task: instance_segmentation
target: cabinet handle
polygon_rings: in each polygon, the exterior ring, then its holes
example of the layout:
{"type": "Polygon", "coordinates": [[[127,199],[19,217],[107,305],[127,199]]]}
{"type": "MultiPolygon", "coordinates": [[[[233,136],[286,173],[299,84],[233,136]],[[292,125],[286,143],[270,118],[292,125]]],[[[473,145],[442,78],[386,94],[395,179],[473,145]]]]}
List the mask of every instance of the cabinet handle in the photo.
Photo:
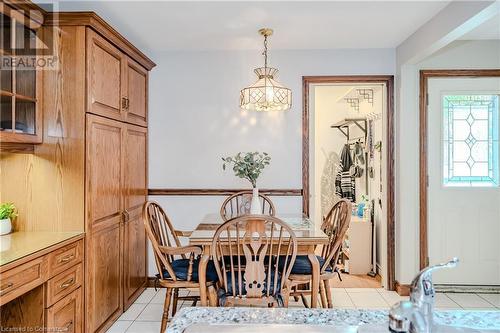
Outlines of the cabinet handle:
{"type": "Polygon", "coordinates": [[[128,111],[130,105],[130,101],[128,97],[126,99],[126,107],[128,111]]]}
{"type": "Polygon", "coordinates": [[[123,220],[124,222],[128,222],[130,219],[130,215],[128,211],[126,210],[124,210],[123,213],[123,220]]]}
{"type": "Polygon", "coordinates": [[[75,283],[75,279],[73,278],[71,278],[69,279],[60,285],[60,288],[63,289],[67,288],[75,283]]]}
{"type": "Polygon", "coordinates": [[[127,99],[126,97],[122,97],[121,103],[122,105],[122,109],[126,110],[127,108],[127,99]]]}
{"type": "Polygon", "coordinates": [[[9,282],[4,288],[0,290],[0,295],[2,295],[9,291],[9,289],[13,287],[14,285],[14,283],[13,282],[9,282]]]}
{"type": "Polygon", "coordinates": [[[59,259],[58,262],[59,263],[66,263],[73,259],[74,257],[74,255],[72,254],[67,256],[66,256],[59,259]]]}

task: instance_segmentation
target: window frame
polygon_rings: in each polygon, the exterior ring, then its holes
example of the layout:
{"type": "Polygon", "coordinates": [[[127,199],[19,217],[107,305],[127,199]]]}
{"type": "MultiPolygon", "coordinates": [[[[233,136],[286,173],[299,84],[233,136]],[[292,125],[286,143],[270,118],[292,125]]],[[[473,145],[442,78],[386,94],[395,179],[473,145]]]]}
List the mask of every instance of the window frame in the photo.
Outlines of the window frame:
{"type": "Polygon", "coordinates": [[[500,189],[500,91],[492,90],[474,91],[466,90],[468,91],[454,90],[452,91],[441,91],[440,98],[440,166],[440,186],[444,189],[486,189],[491,189],[496,190],[500,189]],[[445,155],[445,143],[449,140],[445,140],[444,105],[444,97],[451,95],[497,95],[497,106],[498,108],[497,119],[499,127],[498,131],[497,158],[496,165],[497,177],[496,181],[484,182],[479,181],[475,182],[467,180],[468,184],[465,184],[465,181],[460,183],[455,183],[452,181],[445,182],[446,179],[445,174],[445,161],[447,158],[445,155]],[[482,183],[485,185],[478,185],[482,183]]]}

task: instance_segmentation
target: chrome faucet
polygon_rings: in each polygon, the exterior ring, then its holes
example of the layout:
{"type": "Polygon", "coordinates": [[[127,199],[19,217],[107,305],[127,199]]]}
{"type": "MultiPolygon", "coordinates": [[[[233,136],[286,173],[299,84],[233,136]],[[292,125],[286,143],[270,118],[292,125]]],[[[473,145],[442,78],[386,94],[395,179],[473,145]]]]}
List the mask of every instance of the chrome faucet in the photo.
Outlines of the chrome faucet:
{"type": "Polygon", "coordinates": [[[398,303],[391,308],[389,315],[389,328],[391,332],[430,333],[433,331],[433,317],[435,298],[435,292],[432,280],[432,272],[438,269],[455,267],[459,262],[458,258],[454,258],[448,262],[424,268],[414,279],[411,284],[410,301],[403,301],[398,303]]]}

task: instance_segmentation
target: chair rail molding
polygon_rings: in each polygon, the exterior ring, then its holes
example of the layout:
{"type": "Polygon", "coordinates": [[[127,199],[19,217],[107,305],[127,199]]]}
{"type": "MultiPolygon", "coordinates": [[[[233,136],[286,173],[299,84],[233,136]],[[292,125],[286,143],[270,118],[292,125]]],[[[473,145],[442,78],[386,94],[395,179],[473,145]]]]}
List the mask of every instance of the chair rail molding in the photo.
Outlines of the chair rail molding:
{"type": "MultiPolygon", "coordinates": [[[[249,189],[222,189],[208,188],[204,189],[198,188],[150,188],[148,191],[148,195],[153,196],[225,196],[230,195],[247,190],[249,189]]],[[[275,196],[302,196],[303,190],[301,189],[259,189],[259,193],[266,195],[275,196]]]]}

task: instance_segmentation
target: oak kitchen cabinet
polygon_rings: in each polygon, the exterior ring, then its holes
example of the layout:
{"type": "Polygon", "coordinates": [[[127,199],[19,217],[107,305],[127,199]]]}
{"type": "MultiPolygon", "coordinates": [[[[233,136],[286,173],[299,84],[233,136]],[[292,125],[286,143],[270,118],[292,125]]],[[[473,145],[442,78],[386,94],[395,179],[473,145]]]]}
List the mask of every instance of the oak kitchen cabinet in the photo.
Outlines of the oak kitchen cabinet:
{"type": "Polygon", "coordinates": [[[21,144],[36,144],[42,142],[42,112],[41,103],[42,73],[29,60],[33,59],[37,54],[38,37],[40,24],[30,17],[25,16],[23,12],[14,10],[2,2],[0,6],[0,24],[1,28],[0,45],[0,53],[3,59],[0,72],[0,142],[3,146],[10,143],[21,144]],[[23,62],[15,61],[16,57],[23,62]]]}
{"type": "Polygon", "coordinates": [[[146,238],[141,216],[141,209],[147,197],[147,104],[148,72],[155,65],[151,61],[94,13],[59,13],[48,16],[46,22],[55,30],[58,50],[63,63],[57,79],[62,81],[63,98],[67,99],[68,108],[72,100],[82,103],[80,108],[84,111],[80,116],[85,119],[85,229],[86,233],[85,298],[86,310],[85,332],[103,332],[131,305],[144,289],[147,282],[146,267],[146,238]],[[87,49],[83,55],[81,49],[87,49]]]}
{"type": "Polygon", "coordinates": [[[89,91],[87,104],[89,105],[89,112],[122,121],[132,123],[143,126],[147,126],[147,88],[148,74],[147,70],[136,62],[94,31],[88,31],[86,36],[87,40],[87,75],[89,79],[87,82],[89,91]]]}
{"type": "MultiPolygon", "coordinates": [[[[40,113],[28,111],[35,116],[30,133],[9,133],[8,129],[0,132],[2,144],[15,135],[28,135],[29,139],[11,139],[16,142],[30,142],[32,148],[28,154],[17,154],[20,149],[17,143],[13,149],[2,152],[0,182],[3,200],[16,203],[19,213],[14,226],[17,233],[47,233],[48,241],[59,233],[76,232],[81,235],[85,231],[85,239],[79,243],[83,251],[73,254],[82,260],[75,267],[55,268],[54,275],[47,275],[46,268],[51,266],[50,258],[34,261],[22,278],[5,284],[3,278],[14,271],[0,265],[2,280],[0,287],[2,313],[18,308],[18,304],[28,304],[33,320],[24,324],[34,327],[41,324],[62,327],[74,332],[104,332],[134,301],[146,286],[146,237],[141,218],[141,208],[147,197],[147,117],[148,73],[155,65],[152,61],[97,15],[90,12],[47,12],[28,1],[0,3],[2,19],[10,27],[16,26],[10,18],[35,10],[41,15],[36,33],[51,41],[52,52],[60,61],[54,69],[33,73],[24,73],[32,80],[16,81],[23,74],[1,71],[1,120],[7,119],[5,126],[16,127],[14,119],[22,114],[12,107],[17,103],[33,103],[36,110],[43,109],[42,121],[36,120],[40,113]],[[67,285],[69,281],[81,288],[68,287],[63,294],[59,289],[67,285]],[[8,288],[17,290],[7,296],[8,288]],[[16,82],[22,85],[15,91],[16,82]],[[40,76],[42,85],[37,83],[40,76]]],[[[33,38],[33,31],[28,29],[26,33],[16,35],[33,38]]]]}
{"type": "Polygon", "coordinates": [[[29,331],[38,331],[43,327],[48,331],[60,331],[76,333],[84,333],[83,293],[84,285],[83,281],[84,235],[79,232],[62,232],[51,234],[44,232],[19,232],[11,235],[11,241],[18,241],[18,246],[13,246],[11,250],[4,251],[0,271],[0,316],[2,320],[0,324],[1,331],[15,331],[19,329],[29,331]],[[21,248],[27,242],[31,243],[21,248]]]}

